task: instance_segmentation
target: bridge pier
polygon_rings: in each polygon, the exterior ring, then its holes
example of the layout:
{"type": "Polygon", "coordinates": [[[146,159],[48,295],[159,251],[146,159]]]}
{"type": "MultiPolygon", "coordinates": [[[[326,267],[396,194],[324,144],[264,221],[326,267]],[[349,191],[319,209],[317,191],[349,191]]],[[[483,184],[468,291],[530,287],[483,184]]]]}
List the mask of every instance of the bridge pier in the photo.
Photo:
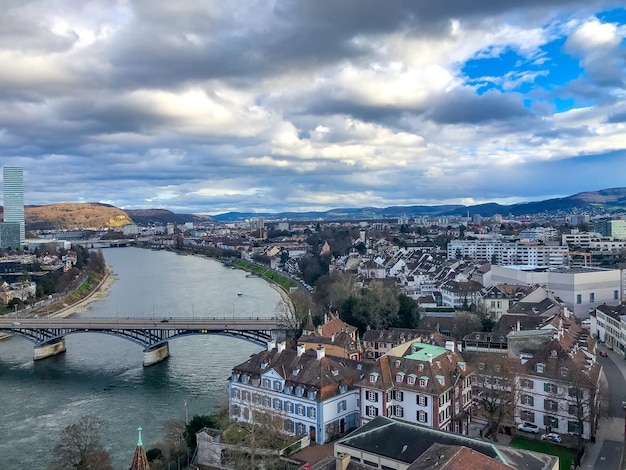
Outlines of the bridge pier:
{"type": "Polygon", "coordinates": [[[169,342],[164,342],[166,343],[161,343],[157,346],[144,349],[144,355],[143,366],[145,367],[150,366],[156,364],[169,357],[169,342]]]}
{"type": "Polygon", "coordinates": [[[52,342],[34,346],[34,360],[40,360],[66,352],[65,341],[63,337],[52,342]]]}

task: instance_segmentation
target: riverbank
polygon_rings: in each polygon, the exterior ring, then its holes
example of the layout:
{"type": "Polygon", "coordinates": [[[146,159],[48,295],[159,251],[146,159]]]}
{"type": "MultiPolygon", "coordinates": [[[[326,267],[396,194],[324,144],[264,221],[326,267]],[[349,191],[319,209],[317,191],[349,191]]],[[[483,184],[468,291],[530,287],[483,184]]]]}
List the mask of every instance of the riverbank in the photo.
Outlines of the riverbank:
{"type": "Polygon", "coordinates": [[[107,267],[104,277],[100,281],[98,285],[84,298],[70,304],[64,304],[61,308],[50,313],[50,316],[60,318],[64,318],[69,317],[77,313],[87,312],[89,304],[107,297],[111,286],[116,280],[109,267],[107,267]]]}

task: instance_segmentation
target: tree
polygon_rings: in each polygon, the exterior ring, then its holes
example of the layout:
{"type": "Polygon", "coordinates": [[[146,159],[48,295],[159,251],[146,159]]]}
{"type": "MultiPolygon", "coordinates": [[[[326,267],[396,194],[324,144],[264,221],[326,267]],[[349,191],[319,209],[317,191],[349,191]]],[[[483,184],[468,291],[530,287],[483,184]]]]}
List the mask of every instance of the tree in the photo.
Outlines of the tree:
{"type": "Polygon", "coordinates": [[[489,353],[488,357],[474,361],[478,366],[476,373],[476,392],[474,396],[482,413],[489,423],[489,431],[494,442],[498,440],[497,436],[498,432],[505,420],[514,418],[517,389],[513,362],[504,355],[489,353]]]}
{"type": "Polygon", "coordinates": [[[374,329],[385,329],[396,324],[398,320],[399,303],[394,291],[385,287],[380,281],[372,281],[359,299],[352,313],[353,319],[353,323],[349,322],[363,331],[369,326],[374,329]]]}
{"type": "Polygon", "coordinates": [[[194,415],[189,423],[185,427],[183,434],[187,447],[193,450],[196,446],[196,433],[205,428],[214,428],[216,425],[216,420],[214,416],[210,415],[194,415]]]}
{"type": "Polygon", "coordinates": [[[105,451],[100,442],[100,433],[103,423],[100,419],[94,416],[89,415],[81,417],[79,421],[65,427],[60,436],[59,441],[54,450],[53,464],[52,468],[60,470],[72,469],[83,470],[113,470],[109,454],[105,451]]]}
{"type": "Polygon", "coordinates": [[[419,307],[416,301],[404,294],[399,294],[398,297],[399,308],[398,315],[398,321],[397,326],[401,328],[418,328],[420,318],[419,311],[419,307]]]}
{"type": "Polygon", "coordinates": [[[452,333],[454,337],[458,340],[462,340],[463,337],[470,333],[481,330],[482,324],[478,316],[472,313],[466,312],[455,312],[455,318],[452,333]]]}

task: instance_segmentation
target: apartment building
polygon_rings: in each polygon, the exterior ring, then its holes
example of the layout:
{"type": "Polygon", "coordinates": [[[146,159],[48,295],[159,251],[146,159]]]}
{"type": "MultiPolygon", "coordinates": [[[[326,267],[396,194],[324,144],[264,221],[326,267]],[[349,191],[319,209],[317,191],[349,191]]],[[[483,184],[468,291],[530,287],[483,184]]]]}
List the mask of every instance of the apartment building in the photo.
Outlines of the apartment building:
{"type": "Polygon", "coordinates": [[[458,259],[467,258],[482,262],[494,262],[499,265],[520,265],[540,267],[553,266],[562,266],[567,265],[569,250],[567,246],[553,245],[544,245],[536,243],[524,242],[516,243],[490,239],[488,240],[453,240],[449,242],[447,250],[448,259],[458,259]]]}
{"type": "Polygon", "coordinates": [[[272,341],[265,350],[251,356],[249,360],[233,368],[229,384],[229,415],[231,420],[253,423],[271,424],[289,435],[309,435],[312,442],[321,444],[337,438],[360,426],[359,405],[359,389],[354,385],[367,371],[367,365],[349,359],[326,356],[324,347],[306,350],[304,345],[298,345],[297,350],[286,349],[284,342],[276,344],[272,341]]]}
{"type": "Polygon", "coordinates": [[[358,383],[360,390],[360,411],[362,423],[366,423],[378,416],[389,417],[438,429],[467,434],[470,418],[469,412],[472,402],[471,376],[473,371],[454,348],[453,343],[447,348],[411,341],[397,346],[378,359],[371,370],[358,383]]]}
{"type": "Polygon", "coordinates": [[[617,306],[601,305],[595,308],[590,317],[590,328],[591,334],[601,342],[605,343],[607,347],[620,353],[626,359],[626,304],[621,304],[617,306]]]}

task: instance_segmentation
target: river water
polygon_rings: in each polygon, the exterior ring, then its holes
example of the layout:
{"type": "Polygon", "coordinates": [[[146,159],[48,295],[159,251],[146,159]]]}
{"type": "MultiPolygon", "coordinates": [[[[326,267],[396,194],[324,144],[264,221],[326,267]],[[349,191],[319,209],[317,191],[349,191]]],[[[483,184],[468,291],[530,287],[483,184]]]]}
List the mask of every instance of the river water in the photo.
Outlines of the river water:
{"type": "MultiPolygon", "coordinates": [[[[137,439],[136,427],[142,426],[144,447],[150,450],[163,436],[163,423],[168,419],[185,419],[184,402],[188,405],[188,415],[208,414],[227,401],[227,381],[232,367],[244,361],[261,347],[242,340],[213,335],[189,336],[170,341],[170,358],[159,364],[144,369],[142,346],[110,335],[86,333],[66,336],[66,354],[36,362],[32,361],[33,343],[20,338],[13,338],[0,342],[0,469],[46,468],[60,432],[83,415],[93,414],[104,420],[102,443],[111,454],[115,469],[127,469],[130,465],[137,439]]],[[[228,268],[211,259],[129,247],[104,249],[103,253],[117,280],[111,287],[109,296],[91,304],[84,316],[118,317],[224,317],[272,317],[281,301],[280,295],[260,278],[246,276],[245,272],[228,268]]]]}

